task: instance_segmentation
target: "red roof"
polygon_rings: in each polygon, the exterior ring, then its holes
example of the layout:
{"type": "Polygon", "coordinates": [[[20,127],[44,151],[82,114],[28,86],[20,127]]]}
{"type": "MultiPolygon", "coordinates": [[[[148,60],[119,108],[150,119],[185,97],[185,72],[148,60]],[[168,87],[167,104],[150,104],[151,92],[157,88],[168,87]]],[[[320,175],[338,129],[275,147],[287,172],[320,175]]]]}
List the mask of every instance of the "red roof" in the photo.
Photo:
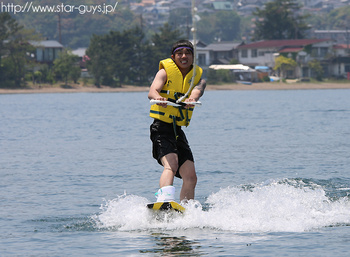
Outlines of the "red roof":
{"type": "Polygon", "coordinates": [[[347,49],[349,47],[350,49],[350,44],[348,47],[347,44],[338,44],[333,47],[336,49],[347,49]]]}
{"type": "Polygon", "coordinates": [[[286,47],[288,48],[285,48],[279,51],[281,53],[288,52],[286,53],[294,52],[298,52],[303,50],[303,48],[301,47],[293,47],[295,48],[291,47],[286,47]]]}
{"type": "Polygon", "coordinates": [[[267,40],[255,42],[252,43],[239,46],[237,48],[241,49],[254,48],[271,48],[271,47],[275,48],[288,46],[293,47],[299,47],[317,43],[329,41],[332,39],[296,39],[294,40],[267,40]]]}

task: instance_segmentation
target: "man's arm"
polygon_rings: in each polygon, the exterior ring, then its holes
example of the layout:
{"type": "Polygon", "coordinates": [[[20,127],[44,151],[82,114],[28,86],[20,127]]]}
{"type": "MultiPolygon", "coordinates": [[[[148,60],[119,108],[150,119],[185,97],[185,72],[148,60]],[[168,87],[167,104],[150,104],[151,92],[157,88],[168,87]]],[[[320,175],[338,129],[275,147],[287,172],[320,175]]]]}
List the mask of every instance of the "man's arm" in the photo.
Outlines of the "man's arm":
{"type": "Polygon", "coordinates": [[[151,101],[152,99],[161,100],[166,100],[165,98],[163,99],[157,99],[159,98],[164,98],[160,96],[160,92],[164,85],[166,81],[167,77],[166,73],[164,69],[162,69],[158,71],[152,83],[148,94],[148,97],[151,101]]]}
{"type": "MultiPolygon", "coordinates": [[[[168,99],[163,97],[160,94],[161,89],[162,89],[167,79],[167,75],[165,70],[163,69],[162,69],[158,71],[152,83],[148,94],[148,97],[151,101],[152,99],[157,100],[165,101],[168,99]]],[[[157,105],[163,106],[161,107],[165,107],[168,105],[165,103],[160,103],[157,105]]]]}
{"type": "Polygon", "coordinates": [[[206,81],[203,79],[201,79],[197,85],[196,85],[192,91],[190,97],[186,100],[189,102],[195,102],[199,100],[199,99],[204,93],[206,86],[206,81]]]}

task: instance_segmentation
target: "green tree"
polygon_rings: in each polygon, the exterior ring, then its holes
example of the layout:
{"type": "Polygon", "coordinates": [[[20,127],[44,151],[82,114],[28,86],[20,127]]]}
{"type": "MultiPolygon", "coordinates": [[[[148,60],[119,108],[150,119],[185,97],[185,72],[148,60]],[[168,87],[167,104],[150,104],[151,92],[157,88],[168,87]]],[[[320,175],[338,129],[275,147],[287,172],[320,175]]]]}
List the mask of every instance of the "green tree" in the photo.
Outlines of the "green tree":
{"type": "Polygon", "coordinates": [[[57,77],[61,78],[65,83],[65,85],[68,85],[68,78],[73,78],[73,80],[78,80],[76,79],[79,73],[80,76],[80,69],[76,69],[79,58],[77,55],[73,55],[71,52],[67,51],[63,51],[55,61],[54,59],[54,64],[53,68],[55,72],[57,77]]]}
{"type": "Polygon", "coordinates": [[[155,63],[156,64],[151,64],[149,65],[154,65],[156,71],[158,67],[158,62],[162,59],[170,57],[172,44],[181,39],[184,37],[180,30],[176,29],[172,29],[170,25],[166,23],[159,29],[159,33],[155,33],[151,38],[152,45],[153,50],[152,52],[154,56],[151,61],[155,63]]]}
{"type": "Polygon", "coordinates": [[[171,50],[172,44],[181,39],[185,38],[183,33],[177,28],[172,28],[167,22],[161,27],[159,28],[159,32],[152,35],[150,39],[150,43],[145,50],[145,58],[147,61],[144,66],[144,73],[146,74],[148,83],[150,83],[153,78],[158,70],[159,66],[159,61],[163,59],[168,58],[172,55],[171,50]]]}
{"type": "Polygon", "coordinates": [[[207,82],[211,84],[220,84],[224,83],[235,82],[235,78],[233,73],[229,70],[223,69],[218,70],[210,69],[208,71],[207,78],[207,82]]]}
{"type": "Polygon", "coordinates": [[[240,39],[240,25],[241,19],[238,14],[234,11],[219,11],[212,14],[206,14],[199,17],[201,18],[197,25],[197,30],[198,38],[205,42],[210,43],[214,41],[232,41],[240,39]]]}
{"type": "Polygon", "coordinates": [[[170,28],[169,24],[166,24],[160,28],[160,32],[152,35],[150,43],[145,39],[143,31],[138,27],[121,32],[117,31],[112,31],[104,35],[94,35],[91,40],[90,45],[86,52],[90,59],[87,63],[88,70],[94,77],[96,85],[120,86],[125,83],[137,85],[144,85],[150,83],[158,69],[159,61],[165,58],[170,57],[171,53],[171,47],[173,43],[182,38],[180,30],[170,28]]]}
{"type": "Polygon", "coordinates": [[[17,23],[17,21],[10,16],[9,13],[3,12],[5,13],[0,13],[0,78],[1,76],[0,86],[5,87],[21,87],[24,83],[24,79],[26,70],[25,67],[32,61],[31,57],[28,53],[34,52],[34,48],[27,42],[30,40],[38,39],[38,37],[33,30],[26,30],[21,26],[17,23]]]}
{"type": "Polygon", "coordinates": [[[302,15],[298,13],[301,7],[295,0],[274,0],[274,1],[266,3],[262,9],[257,9],[253,14],[258,17],[255,22],[255,28],[253,38],[255,40],[263,40],[286,39],[301,39],[305,37],[306,32],[309,28],[305,21],[308,15],[302,15]]]}
{"type": "Polygon", "coordinates": [[[130,30],[126,30],[122,32],[116,31],[110,31],[108,34],[99,36],[98,35],[94,35],[87,50],[87,54],[91,60],[87,62],[89,71],[94,75],[96,85],[120,86],[124,83],[132,83],[140,84],[144,82],[145,76],[143,66],[146,67],[149,61],[145,57],[145,51],[148,47],[146,42],[144,40],[144,35],[140,28],[137,27],[130,30]]]}
{"type": "Polygon", "coordinates": [[[189,38],[191,34],[192,20],[192,12],[190,8],[173,8],[175,9],[171,9],[169,14],[168,23],[171,27],[177,30],[186,35],[187,38],[189,38]],[[184,17],[180,20],[179,17],[184,17]]]}
{"type": "Polygon", "coordinates": [[[347,28],[350,29],[350,6],[346,6],[344,7],[332,10],[327,16],[326,22],[327,20],[328,28],[326,29],[342,29],[342,30],[347,28]]]}
{"type": "Polygon", "coordinates": [[[18,25],[18,24],[15,19],[12,18],[9,13],[3,12],[4,13],[0,13],[0,77],[2,78],[0,82],[0,86],[4,86],[9,83],[11,71],[13,68],[10,62],[6,60],[5,59],[9,56],[10,50],[10,40],[8,40],[14,37],[14,36],[22,27],[18,25]]]}
{"type": "Polygon", "coordinates": [[[117,40],[113,42],[114,52],[114,57],[112,61],[114,70],[114,76],[118,82],[118,86],[121,86],[122,83],[142,84],[144,82],[144,78],[143,67],[146,60],[144,57],[144,44],[142,43],[148,44],[144,40],[144,35],[140,28],[136,26],[136,28],[124,31],[123,33],[117,32],[112,33],[112,40],[117,40]]]}
{"type": "Polygon", "coordinates": [[[315,59],[308,62],[309,67],[312,71],[314,76],[315,76],[316,80],[321,81],[322,81],[323,75],[323,69],[320,62],[317,60],[315,59]]]}
{"type": "Polygon", "coordinates": [[[102,80],[106,79],[111,78],[112,81],[112,70],[110,70],[109,60],[111,56],[110,50],[110,46],[106,42],[107,35],[101,36],[97,35],[93,35],[90,41],[90,45],[86,52],[86,53],[89,58],[87,62],[87,66],[90,73],[94,76],[95,84],[96,86],[100,86],[104,81],[102,80]]]}
{"type": "Polygon", "coordinates": [[[275,59],[275,63],[274,70],[276,70],[280,71],[280,75],[282,78],[286,78],[287,72],[287,70],[294,69],[297,65],[296,61],[290,58],[288,58],[282,55],[280,55],[275,59]]]}
{"type": "Polygon", "coordinates": [[[16,75],[14,77],[15,86],[22,86],[24,83],[24,79],[26,72],[26,68],[29,64],[34,62],[29,53],[34,53],[35,48],[27,42],[30,40],[37,39],[33,37],[35,31],[31,30],[26,30],[22,29],[18,31],[10,42],[7,48],[9,51],[8,57],[13,65],[13,71],[16,75]]]}

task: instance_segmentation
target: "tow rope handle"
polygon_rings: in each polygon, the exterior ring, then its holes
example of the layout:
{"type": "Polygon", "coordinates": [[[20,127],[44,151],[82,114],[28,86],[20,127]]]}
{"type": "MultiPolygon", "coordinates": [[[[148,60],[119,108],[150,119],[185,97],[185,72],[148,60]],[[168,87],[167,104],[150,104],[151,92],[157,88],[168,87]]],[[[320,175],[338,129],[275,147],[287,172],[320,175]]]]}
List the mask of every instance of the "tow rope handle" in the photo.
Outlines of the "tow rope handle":
{"type": "Polygon", "coordinates": [[[166,103],[168,105],[176,107],[190,105],[200,106],[203,104],[199,101],[195,102],[182,102],[176,103],[176,100],[170,99],[169,99],[166,101],[164,101],[152,99],[151,101],[150,99],[150,103],[151,105],[161,103],[166,103]]]}

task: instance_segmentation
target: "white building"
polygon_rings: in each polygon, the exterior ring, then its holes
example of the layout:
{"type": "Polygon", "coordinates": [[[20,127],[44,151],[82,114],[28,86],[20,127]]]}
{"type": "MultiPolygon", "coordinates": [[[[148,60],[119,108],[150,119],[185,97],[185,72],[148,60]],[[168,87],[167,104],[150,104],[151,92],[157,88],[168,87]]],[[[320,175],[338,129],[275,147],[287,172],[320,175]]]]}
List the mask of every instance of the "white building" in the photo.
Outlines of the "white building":
{"type": "Polygon", "coordinates": [[[239,46],[238,47],[239,63],[253,67],[260,65],[267,66],[271,68],[275,67],[275,58],[280,55],[283,55],[296,61],[298,66],[293,70],[290,70],[287,75],[287,78],[297,78],[310,77],[312,73],[308,63],[312,60],[316,59],[320,62],[323,68],[325,77],[336,76],[346,76],[350,65],[350,59],[345,52],[338,52],[338,57],[336,54],[334,41],[329,39],[299,39],[295,40],[276,40],[260,41],[239,46]],[[334,70],[335,62],[337,66],[337,72],[334,70]],[[342,56],[339,54],[345,54],[342,56]]]}

